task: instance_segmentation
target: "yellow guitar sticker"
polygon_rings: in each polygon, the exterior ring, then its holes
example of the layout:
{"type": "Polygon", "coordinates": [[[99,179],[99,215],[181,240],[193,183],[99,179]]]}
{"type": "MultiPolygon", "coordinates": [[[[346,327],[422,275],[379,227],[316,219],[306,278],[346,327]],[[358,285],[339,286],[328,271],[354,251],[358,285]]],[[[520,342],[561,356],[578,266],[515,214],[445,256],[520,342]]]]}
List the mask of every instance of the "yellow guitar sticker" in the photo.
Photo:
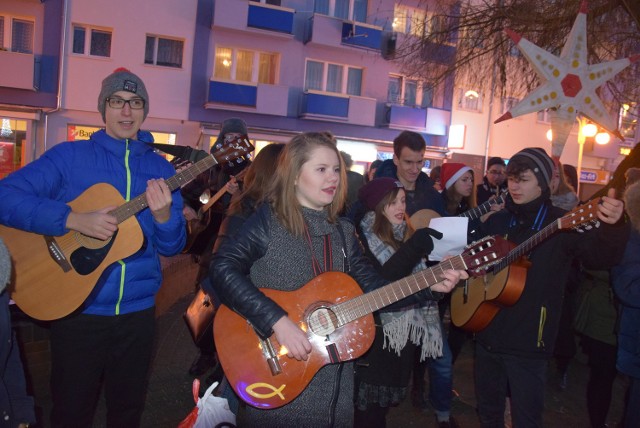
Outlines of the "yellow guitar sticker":
{"type": "Polygon", "coordinates": [[[286,386],[284,383],[280,388],[276,388],[270,384],[263,382],[259,382],[250,385],[246,387],[246,392],[250,395],[256,398],[261,399],[266,399],[271,398],[277,395],[283,400],[285,400],[285,396],[281,393],[286,386]],[[254,390],[260,388],[265,388],[273,391],[269,393],[259,393],[254,390]]]}

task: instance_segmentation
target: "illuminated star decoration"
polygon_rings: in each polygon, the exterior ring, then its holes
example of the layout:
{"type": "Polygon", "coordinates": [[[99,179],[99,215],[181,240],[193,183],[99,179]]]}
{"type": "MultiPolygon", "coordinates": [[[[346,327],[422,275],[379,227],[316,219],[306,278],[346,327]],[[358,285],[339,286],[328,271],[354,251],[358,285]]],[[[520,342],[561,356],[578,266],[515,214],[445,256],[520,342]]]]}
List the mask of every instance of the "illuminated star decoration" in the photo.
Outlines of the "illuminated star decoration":
{"type": "Polygon", "coordinates": [[[544,83],[528,95],[523,100],[494,122],[498,123],[525,114],[550,109],[551,123],[553,137],[552,146],[552,154],[555,159],[559,159],[571,129],[578,114],[584,116],[619,138],[623,139],[617,128],[617,123],[608,113],[603,103],[596,93],[596,89],[632,63],[640,59],[640,55],[618,60],[591,65],[587,63],[586,17],[587,11],[587,0],[581,3],[579,13],[559,57],[533,44],[510,29],[504,29],[535,70],[544,83]]]}

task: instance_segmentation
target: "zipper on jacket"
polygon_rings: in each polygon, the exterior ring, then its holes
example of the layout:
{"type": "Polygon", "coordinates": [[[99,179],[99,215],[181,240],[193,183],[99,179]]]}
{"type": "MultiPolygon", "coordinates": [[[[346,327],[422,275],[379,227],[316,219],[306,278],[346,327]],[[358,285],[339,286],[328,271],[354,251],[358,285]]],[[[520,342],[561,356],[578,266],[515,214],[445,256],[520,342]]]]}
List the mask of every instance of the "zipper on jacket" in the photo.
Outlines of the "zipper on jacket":
{"type": "MultiPolygon", "coordinates": [[[[131,172],[129,166],[129,157],[130,153],[129,146],[129,139],[126,139],[125,142],[126,146],[125,155],[125,164],[127,180],[126,195],[125,200],[129,202],[131,195],[131,172]]],[[[121,272],[119,292],[118,300],[117,300],[115,308],[115,314],[119,316],[120,310],[120,304],[122,300],[124,292],[125,279],[126,269],[126,264],[122,260],[118,260],[121,266],[121,272]]]]}
{"type": "Polygon", "coordinates": [[[545,346],[543,339],[543,335],[544,327],[546,322],[546,318],[547,314],[545,305],[544,307],[543,305],[540,310],[540,314],[538,331],[537,346],[539,348],[544,348],[545,346]]]}

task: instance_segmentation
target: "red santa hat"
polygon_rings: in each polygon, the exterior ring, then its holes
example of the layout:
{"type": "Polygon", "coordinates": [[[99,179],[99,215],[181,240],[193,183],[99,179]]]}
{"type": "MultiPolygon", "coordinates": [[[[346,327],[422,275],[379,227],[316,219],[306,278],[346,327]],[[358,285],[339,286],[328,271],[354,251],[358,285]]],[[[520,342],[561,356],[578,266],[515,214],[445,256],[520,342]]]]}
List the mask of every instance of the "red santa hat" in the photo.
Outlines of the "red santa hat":
{"type": "Polygon", "coordinates": [[[473,169],[461,163],[443,163],[441,170],[440,180],[446,189],[454,185],[457,180],[467,171],[471,171],[473,169]]]}

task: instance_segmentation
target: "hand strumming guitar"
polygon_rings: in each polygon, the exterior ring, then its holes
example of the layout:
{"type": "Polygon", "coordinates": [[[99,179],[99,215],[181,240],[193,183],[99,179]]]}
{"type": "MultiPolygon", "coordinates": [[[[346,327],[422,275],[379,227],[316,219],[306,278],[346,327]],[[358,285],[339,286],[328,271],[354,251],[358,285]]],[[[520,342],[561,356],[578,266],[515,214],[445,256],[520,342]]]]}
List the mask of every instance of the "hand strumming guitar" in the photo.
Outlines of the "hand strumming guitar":
{"type": "Polygon", "coordinates": [[[66,228],[70,230],[74,230],[88,236],[102,240],[106,240],[113,236],[118,228],[116,217],[108,213],[117,208],[114,206],[109,206],[97,211],[82,213],[72,211],[68,216],[66,222],[66,228]]]}
{"type": "Polygon", "coordinates": [[[298,360],[307,360],[308,356],[312,349],[311,345],[307,337],[306,333],[301,330],[288,316],[283,316],[274,324],[273,329],[275,335],[278,342],[288,350],[288,357],[298,360]]]}

